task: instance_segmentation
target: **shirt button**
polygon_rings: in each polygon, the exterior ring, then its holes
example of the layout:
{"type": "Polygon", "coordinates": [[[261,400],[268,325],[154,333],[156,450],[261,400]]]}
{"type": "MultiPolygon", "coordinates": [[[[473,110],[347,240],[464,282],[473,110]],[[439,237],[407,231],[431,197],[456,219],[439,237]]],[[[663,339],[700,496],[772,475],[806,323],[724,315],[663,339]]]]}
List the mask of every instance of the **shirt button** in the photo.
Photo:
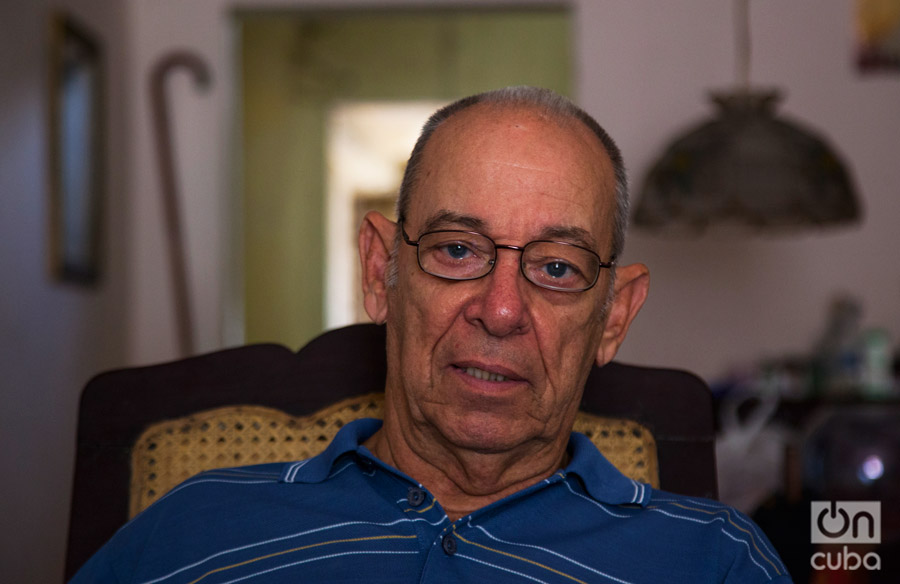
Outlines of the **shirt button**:
{"type": "Polygon", "coordinates": [[[426,496],[425,491],[418,487],[410,487],[408,493],[408,503],[413,507],[417,507],[423,504],[425,500],[426,496]]]}
{"type": "Polygon", "coordinates": [[[375,464],[372,460],[362,456],[357,456],[357,463],[362,471],[367,474],[372,474],[375,469],[375,464]]]}
{"type": "Polygon", "coordinates": [[[445,553],[449,556],[451,556],[455,554],[457,550],[457,541],[450,533],[442,537],[442,547],[445,553]]]}

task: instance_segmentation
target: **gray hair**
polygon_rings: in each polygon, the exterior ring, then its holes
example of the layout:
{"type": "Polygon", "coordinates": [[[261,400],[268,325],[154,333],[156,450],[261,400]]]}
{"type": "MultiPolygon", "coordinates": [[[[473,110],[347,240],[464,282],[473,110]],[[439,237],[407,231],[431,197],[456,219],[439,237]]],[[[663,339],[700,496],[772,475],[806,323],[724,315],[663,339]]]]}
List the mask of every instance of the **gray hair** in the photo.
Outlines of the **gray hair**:
{"type": "Polygon", "coordinates": [[[425,124],[409,158],[401,184],[397,204],[397,217],[405,219],[411,195],[417,184],[421,168],[424,150],[428,141],[437,128],[456,113],[477,104],[493,104],[503,106],[524,106],[538,109],[551,116],[560,119],[574,119],[580,121],[599,139],[611,161],[614,169],[616,203],[612,251],[614,257],[621,257],[624,248],[629,202],[627,176],[621,152],[613,140],[594,118],[567,98],[548,89],[525,86],[514,86],[491,91],[463,98],[440,109],[431,116],[425,124]]]}

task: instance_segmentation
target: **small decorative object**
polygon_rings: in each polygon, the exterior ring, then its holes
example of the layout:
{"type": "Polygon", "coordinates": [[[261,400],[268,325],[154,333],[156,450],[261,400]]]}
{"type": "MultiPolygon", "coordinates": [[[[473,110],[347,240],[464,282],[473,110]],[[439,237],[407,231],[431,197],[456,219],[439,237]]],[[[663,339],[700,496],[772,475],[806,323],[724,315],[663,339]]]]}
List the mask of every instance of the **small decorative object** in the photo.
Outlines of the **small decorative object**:
{"type": "Polygon", "coordinates": [[[851,296],[841,295],[834,299],[830,308],[825,329],[815,348],[814,356],[815,378],[820,387],[814,388],[829,396],[846,396],[858,393],[860,374],[860,335],[863,311],[860,301],[851,296]]]}
{"type": "Polygon", "coordinates": [[[790,229],[851,223],[859,219],[860,211],[850,175],[837,154],[822,137],[796,123],[777,117],[775,110],[779,95],[777,91],[752,89],[749,82],[750,50],[748,0],[737,0],[738,60],[738,86],[731,91],[714,93],[712,98],[719,110],[714,118],[703,122],[675,139],[651,168],[645,180],[634,218],[634,225],[651,230],[701,232],[713,224],[730,223],[761,229],[790,229]]]}
{"type": "Polygon", "coordinates": [[[897,393],[893,376],[893,358],[891,350],[891,340],[889,332],[882,328],[869,328],[862,333],[861,344],[860,384],[863,395],[870,399],[878,399],[895,397],[897,393]]]}
{"type": "Polygon", "coordinates": [[[857,64],[860,70],[864,72],[883,71],[887,70],[900,71],[900,0],[856,0],[857,64]]]}
{"type": "Polygon", "coordinates": [[[101,46],[94,36],[66,15],[56,13],[51,20],[49,99],[50,128],[49,177],[51,202],[50,261],[52,274],[61,280],[87,284],[94,284],[100,276],[101,235],[100,231],[104,193],[103,70],[101,46]]]}

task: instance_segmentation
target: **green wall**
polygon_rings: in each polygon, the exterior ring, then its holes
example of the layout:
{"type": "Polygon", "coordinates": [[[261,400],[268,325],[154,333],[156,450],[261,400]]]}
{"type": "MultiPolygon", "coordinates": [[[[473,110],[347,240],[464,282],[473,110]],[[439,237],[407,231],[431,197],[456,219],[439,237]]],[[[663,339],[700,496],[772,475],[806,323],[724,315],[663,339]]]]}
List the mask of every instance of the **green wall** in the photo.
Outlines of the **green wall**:
{"type": "Polygon", "coordinates": [[[243,149],[241,153],[242,170],[245,322],[246,342],[279,342],[295,349],[323,331],[325,230],[324,175],[325,120],[330,105],[337,100],[447,100],[495,87],[523,84],[545,86],[570,95],[572,63],[569,14],[563,9],[522,10],[351,11],[251,14],[240,14],[241,40],[240,54],[243,149]]]}

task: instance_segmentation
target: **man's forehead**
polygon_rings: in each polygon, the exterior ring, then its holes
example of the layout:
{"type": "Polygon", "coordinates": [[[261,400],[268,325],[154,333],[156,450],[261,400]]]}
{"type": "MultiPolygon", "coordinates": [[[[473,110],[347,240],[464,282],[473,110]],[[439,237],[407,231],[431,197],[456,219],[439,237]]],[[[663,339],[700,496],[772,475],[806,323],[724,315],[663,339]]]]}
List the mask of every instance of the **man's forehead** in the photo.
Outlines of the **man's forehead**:
{"type": "Polygon", "coordinates": [[[571,162],[569,170],[572,175],[590,175],[599,184],[615,189],[614,167],[608,152],[598,136],[584,122],[570,115],[550,111],[539,106],[486,103],[480,103],[457,112],[436,128],[424,149],[422,163],[433,172],[437,170],[450,171],[454,170],[447,157],[459,158],[474,157],[486,162],[493,156],[496,163],[524,169],[532,168],[536,171],[545,166],[546,158],[527,156],[540,147],[565,153],[571,162]]]}
{"type": "Polygon", "coordinates": [[[478,104],[455,114],[436,129],[423,152],[422,171],[411,198],[410,219],[414,216],[417,226],[427,223],[433,228],[449,223],[446,211],[469,217],[466,221],[456,221],[454,228],[470,228],[481,231],[492,226],[485,218],[494,210],[494,205],[507,205],[512,200],[524,203],[518,211],[529,211],[529,235],[558,238],[582,242],[604,240],[615,201],[615,179],[611,160],[599,139],[581,120],[549,114],[539,108],[488,104],[478,104]],[[540,213],[543,208],[545,221],[535,221],[534,212],[540,213]],[[543,177],[530,185],[527,180],[534,177],[543,177]],[[464,196],[474,191],[480,193],[478,197],[464,196]]]}

